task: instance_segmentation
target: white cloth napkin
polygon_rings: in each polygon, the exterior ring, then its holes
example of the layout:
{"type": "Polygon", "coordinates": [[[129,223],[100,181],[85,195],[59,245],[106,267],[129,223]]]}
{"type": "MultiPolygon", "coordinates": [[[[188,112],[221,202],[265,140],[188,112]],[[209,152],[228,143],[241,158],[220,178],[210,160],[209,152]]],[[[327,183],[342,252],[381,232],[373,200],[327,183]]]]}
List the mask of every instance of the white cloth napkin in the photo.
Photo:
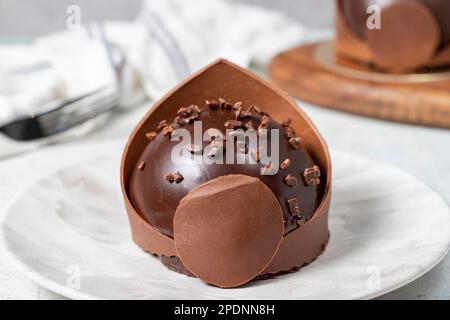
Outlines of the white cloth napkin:
{"type": "MultiPolygon", "coordinates": [[[[121,91],[120,104],[122,108],[129,108],[146,98],[153,100],[158,98],[190,73],[220,57],[226,58],[246,68],[252,62],[264,64],[277,52],[300,42],[304,34],[303,28],[289,20],[280,13],[253,6],[220,0],[148,0],[143,3],[142,11],[134,22],[109,22],[104,24],[106,39],[124,53],[126,64],[120,75],[121,91]]],[[[82,27],[77,30],[63,31],[33,40],[32,45],[0,46],[0,125],[21,116],[40,113],[49,101],[77,96],[116,82],[116,75],[110,63],[104,46],[98,37],[93,37],[88,27],[82,27]]],[[[87,130],[72,130],[57,137],[24,143],[18,143],[0,135],[0,157],[35,148],[43,144],[86,134],[87,130]]]]}

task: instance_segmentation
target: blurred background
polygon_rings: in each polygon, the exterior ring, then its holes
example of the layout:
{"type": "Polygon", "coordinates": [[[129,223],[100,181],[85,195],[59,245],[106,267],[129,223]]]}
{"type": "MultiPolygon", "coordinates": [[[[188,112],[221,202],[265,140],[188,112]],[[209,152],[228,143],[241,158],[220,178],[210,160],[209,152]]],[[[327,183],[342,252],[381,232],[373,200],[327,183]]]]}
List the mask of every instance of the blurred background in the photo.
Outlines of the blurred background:
{"type": "MultiPolygon", "coordinates": [[[[0,0],[0,37],[4,39],[15,39],[41,35],[64,28],[67,16],[63,14],[68,6],[74,4],[82,7],[83,22],[114,20],[134,20],[141,7],[141,0],[97,0],[93,1],[87,0],[62,0],[58,1],[50,0],[29,1],[25,0],[0,0]],[[16,23],[19,21],[26,21],[26,23],[16,23]]],[[[280,0],[276,1],[268,0],[227,0],[238,2],[253,4],[282,11],[288,16],[296,19],[307,26],[317,28],[327,28],[332,27],[334,11],[334,1],[328,0],[280,0]]]]}

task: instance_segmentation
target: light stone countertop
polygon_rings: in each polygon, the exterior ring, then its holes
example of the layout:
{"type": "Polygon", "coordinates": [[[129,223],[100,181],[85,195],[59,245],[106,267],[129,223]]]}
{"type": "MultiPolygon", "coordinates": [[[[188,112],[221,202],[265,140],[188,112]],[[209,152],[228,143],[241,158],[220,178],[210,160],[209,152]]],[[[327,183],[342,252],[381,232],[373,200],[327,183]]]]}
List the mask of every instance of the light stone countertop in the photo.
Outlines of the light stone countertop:
{"type": "MultiPolygon", "coordinates": [[[[351,115],[321,108],[300,102],[301,107],[307,112],[316,124],[331,148],[352,152],[399,167],[423,181],[439,193],[450,203],[450,131],[381,121],[351,115]]],[[[1,209],[20,189],[57,168],[55,166],[68,164],[58,164],[47,157],[53,147],[58,149],[58,145],[44,148],[37,152],[6,160],[0,161],[0,199],[1,209]]],[[[382,297],[390,299],[450,299],[450,258],[448,254],[445,259],[430,272],[408,285],[382,297]]],[[[64,298],[51,292],[30,281],[7,261],[0,259],[0,299],[62,299],[64,298]]],[[[127,114],[116,115],[107,125],[85,139],[85,143],[120,138],[124,139],[147,108],[143,107],[127,114]]],[[[73,162],[89,157],[93,154],[83,154],[73,162]]]]}

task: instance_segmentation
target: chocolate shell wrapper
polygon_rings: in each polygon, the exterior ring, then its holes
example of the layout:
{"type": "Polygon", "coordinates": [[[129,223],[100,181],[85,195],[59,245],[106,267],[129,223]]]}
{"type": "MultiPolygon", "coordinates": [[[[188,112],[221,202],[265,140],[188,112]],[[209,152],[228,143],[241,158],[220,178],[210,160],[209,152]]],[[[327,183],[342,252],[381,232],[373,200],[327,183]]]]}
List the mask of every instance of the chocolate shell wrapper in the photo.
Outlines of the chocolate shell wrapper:
{"type": "MultiPolygon", "coordinates": [[[[359,1],[349,0],[336,0],[336,34],[335,47],[337,55],[344,58],[358,61],[367,64],[372,64],[377,68],[392,73],[408,73],[427,68],[438,68],[450,66],[450,24],[447,19],[450,12],[450,3],[446,0],[437,0],[433,1],[425,0],[410,1],[398,0],[363,0],[359,1]],[[366,22],[370,15],[365,11],[372,5],[379,8],[380,28],[367,28],[366,22]]],[[[376,14],[373,10],[371,14],[376,14]]]]}
{"type": "MultiPolygon", "coordinates": [[[[134,241],[142,250],[159,256],[178,257],[190,272],[207,283],[225,288],[238,286],[259,277],[273,275],[293,270],[311,262],[322,253],[329,239],[328,216],[331,194],[331,162],[326,144],[311,121],[285,93],[250,72],[223,59],[219,59],[191,76],[154,104],[132,132],[124,151],[120,170],[121,187],[134,241]],[[225,97],[231,101],[240,101],[244,104],[262,106],[272,119],[280,123],[287,118],[292,119],[292,125],[305,148],[321,170],[321,198],[318,206],[311,218],[298,228],[288,233],[284,233],[282,209],[271,190],[257,178],[239,174],[229,174],[209,181],[191,190],[179,203],[174,218],[174,238],[168,236],[146,221],[132,205],[129,188],[132,171],[149,142],[146,134],[153,131],[162,120],[175,118],[180,107],[187,103],[200,105],[213,97],[225,97]],[[218,204],[230,202],[232,198],[233,210],[227,210],[218,204]]],[[[163,182],[154,180],[155,184],[163,182]]]]}

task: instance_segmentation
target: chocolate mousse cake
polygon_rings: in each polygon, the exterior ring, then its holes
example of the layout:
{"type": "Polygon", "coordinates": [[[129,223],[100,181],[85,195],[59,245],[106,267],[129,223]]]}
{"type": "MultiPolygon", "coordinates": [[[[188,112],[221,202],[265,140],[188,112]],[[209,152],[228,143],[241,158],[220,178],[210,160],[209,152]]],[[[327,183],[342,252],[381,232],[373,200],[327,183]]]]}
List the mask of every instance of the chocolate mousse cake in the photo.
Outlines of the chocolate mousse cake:
{"type": "Polygon", "coordinates": [[[336,24],[336,54],[340,57],[354,60],[371,65],[377,69],[392,73],[406,73],[422,71],[432,68],[450,67],[450,1],[446,0],[336,0],[337,15],[336,24]]]}
{"type": "Polygon", "coordinates": [[[134,241],[144,250],[159,256],[163,264],[173,271],[200,278],[204,282],[225,288],[240,286],[252,280],[297,269],[313,260],[324,251],[329,237],[327,222],[330,195],[331,167],[328,152],[325,144],[315,128],[290,98],[246,70],[240,68],[225,60],[219,60],[185,81],[157,103],[138,125],[131,136],[124,153],[121,170],[122,187],[134,241]]]}

